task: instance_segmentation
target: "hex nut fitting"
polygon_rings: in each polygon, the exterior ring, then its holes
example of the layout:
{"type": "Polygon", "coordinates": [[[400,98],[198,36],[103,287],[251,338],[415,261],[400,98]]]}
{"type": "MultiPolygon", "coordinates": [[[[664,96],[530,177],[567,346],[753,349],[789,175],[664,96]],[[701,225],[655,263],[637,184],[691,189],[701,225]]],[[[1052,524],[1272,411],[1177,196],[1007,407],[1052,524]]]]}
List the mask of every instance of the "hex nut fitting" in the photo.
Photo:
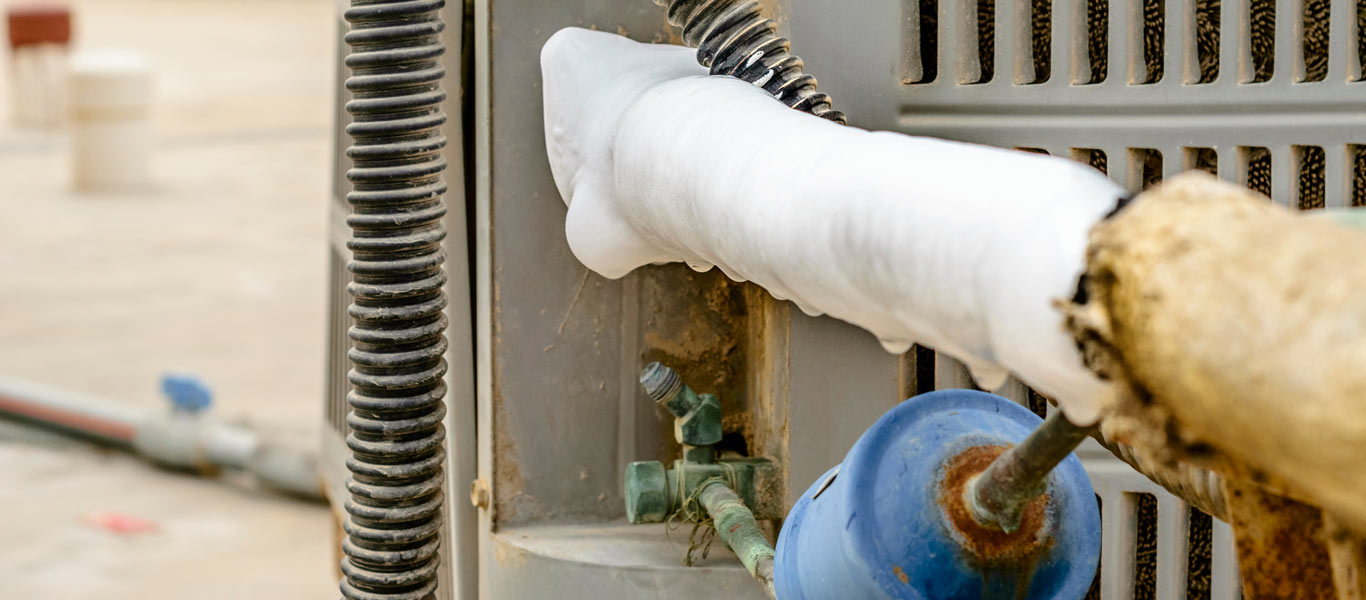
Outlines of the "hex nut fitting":
{"type": "Polygon", "coordinates": [[[633,524],[660,523],[667,519],[669,510],[667,475],[665,467],[661,462],[655,461],[630,462],[626,471],[626,509],[628,521],[633,524]]]}

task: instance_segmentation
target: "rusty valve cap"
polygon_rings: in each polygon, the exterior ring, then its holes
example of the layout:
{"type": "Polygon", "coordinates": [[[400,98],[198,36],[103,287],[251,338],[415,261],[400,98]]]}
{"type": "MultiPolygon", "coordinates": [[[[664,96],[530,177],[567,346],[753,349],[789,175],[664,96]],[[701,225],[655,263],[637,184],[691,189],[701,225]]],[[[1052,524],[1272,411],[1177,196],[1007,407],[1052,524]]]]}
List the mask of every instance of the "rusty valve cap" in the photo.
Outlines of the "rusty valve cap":
{"type": "Polygon", "coordinates": [[[1059,410],[1050,415],[1019,444],[1008,449],[998,457],[981,473],[971,479],[965,487],[963,500],[975,521],[981,525],[998,528],[1009,535],[1019,527],[1023,511],[1027,505],[1046,491],[1050,473],[1064,460],[1096,429],[1096,425],[1082,427],[1074,425],[1059,410]]]}
{"type": "Polygon", "coordinates": [[[669,500],[666,469],[663,464],[657,461],[630,462],[626,471],[626,509],[628,521],[633,524],[660,523],[667,519],[669,511],[669,500]]]}
{"type": "Polygon", "coordinates": [[[658,362],[651,362],[644,367],[640,375],[639,381],[647,395],[653,402],[662,403],[676,395],[682,386],[682,381],[676,371],[658,362]]]}
{"type": "Polygon", "coordinates": [[[1020,526],[1026,502],[1031,501],[1047,491],[1046,481],[1029,487],[1022,487],[1014,501],[1001,501],[986,507],[981,488],[982,478],[980,474],[971,478],[964,487],[962,500],[972,518],[980,525],[987,527],[995,527],[1007,534],[1013,534],[1020,526]]]}

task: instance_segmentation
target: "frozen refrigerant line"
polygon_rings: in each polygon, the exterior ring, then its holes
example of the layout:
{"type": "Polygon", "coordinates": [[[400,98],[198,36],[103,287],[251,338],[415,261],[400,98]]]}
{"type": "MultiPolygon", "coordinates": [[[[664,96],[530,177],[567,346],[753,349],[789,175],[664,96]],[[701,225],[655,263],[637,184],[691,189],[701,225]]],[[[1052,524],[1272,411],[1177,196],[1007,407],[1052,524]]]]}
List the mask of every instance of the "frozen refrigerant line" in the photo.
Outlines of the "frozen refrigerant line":
{"type": "Polygon", "coordinates": [[[1068,160],[968,144],[846,127],[786,108],[753,85],[726,77],[709,77],[688,48],[638,43],[613,34],[566,28],[551,38],[542,52],[547,146],[553,176],[568,209],[566,231],[572,251],[587,267],[604,276],[616,279],[643,265],[681,261],[700,271],[716,266],[733,279],[753,282],[811,314],[827,314],[870,330],[890,352],[902,353],[918,342],[963,360],[983,388],[998,389],[1009,371],[1056,400],[1072,421],[1085,426],[1097,421],[1104,384],[1086,368],[1054,302],[1073,297],[1084,268],[1088,230],[1114,210],[1126,192],[1094,169],[1068,160]]]}

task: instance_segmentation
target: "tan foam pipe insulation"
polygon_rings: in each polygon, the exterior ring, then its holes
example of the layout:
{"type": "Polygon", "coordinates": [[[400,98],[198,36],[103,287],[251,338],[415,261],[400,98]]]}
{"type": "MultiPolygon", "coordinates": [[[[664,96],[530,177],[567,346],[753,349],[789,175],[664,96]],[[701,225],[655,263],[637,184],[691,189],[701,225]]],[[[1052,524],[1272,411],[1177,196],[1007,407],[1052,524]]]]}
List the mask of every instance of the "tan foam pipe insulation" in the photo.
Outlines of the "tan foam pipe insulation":
{"type": "Polygon", "coordinates": [[[1272,490],[1317,505],[1359,533],[1366,532],[1366,328],[1366,230],[1343,225],[1351,220],[1309,218],[1270,203],[1265,197],[1201,173],[1187,173],[1139,195],[1127,208],[1095,227],[1090,234],[1084,292],[1061,308],[1090,369],[1112,383],[1104,430],[1108,439],[1134,446],[1148,470],[1177,469],[1182,462],[1264,485],[1272,490]]]}

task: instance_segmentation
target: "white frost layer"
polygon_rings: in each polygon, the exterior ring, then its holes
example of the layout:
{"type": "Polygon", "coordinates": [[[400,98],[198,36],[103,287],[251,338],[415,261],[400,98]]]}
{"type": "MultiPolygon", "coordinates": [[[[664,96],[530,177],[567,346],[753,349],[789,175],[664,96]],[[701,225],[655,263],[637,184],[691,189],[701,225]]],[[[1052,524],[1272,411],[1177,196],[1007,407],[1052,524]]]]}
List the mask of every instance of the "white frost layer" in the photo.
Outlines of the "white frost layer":
{"type": "Polygon", "coordinates": [[[896,354],[919,342],[965,361],[983,388],[999,389],[1008,369],[1041,392],[1056,398],[1072,421],[1085,425],[1097,420],[1103,385],[1083,365],[1052,301],[1071,296],[1083,267],[1087,232],[1125,192],[1093,169],[1068,160],[980,146],[841,126],[785,107],[758,88],[735,79],[707,76],[689,48],[637,43],[613,34],[566,28],[550,39],[542,53],[548,154],[557,186],[569,208],[566,227],[570,247],[586,267],[613,279],[645,264],[683,261],[700,271],[718,265],[731,279],[752,281],[811,314],[824,313],[868,329],[896,354]]]}

